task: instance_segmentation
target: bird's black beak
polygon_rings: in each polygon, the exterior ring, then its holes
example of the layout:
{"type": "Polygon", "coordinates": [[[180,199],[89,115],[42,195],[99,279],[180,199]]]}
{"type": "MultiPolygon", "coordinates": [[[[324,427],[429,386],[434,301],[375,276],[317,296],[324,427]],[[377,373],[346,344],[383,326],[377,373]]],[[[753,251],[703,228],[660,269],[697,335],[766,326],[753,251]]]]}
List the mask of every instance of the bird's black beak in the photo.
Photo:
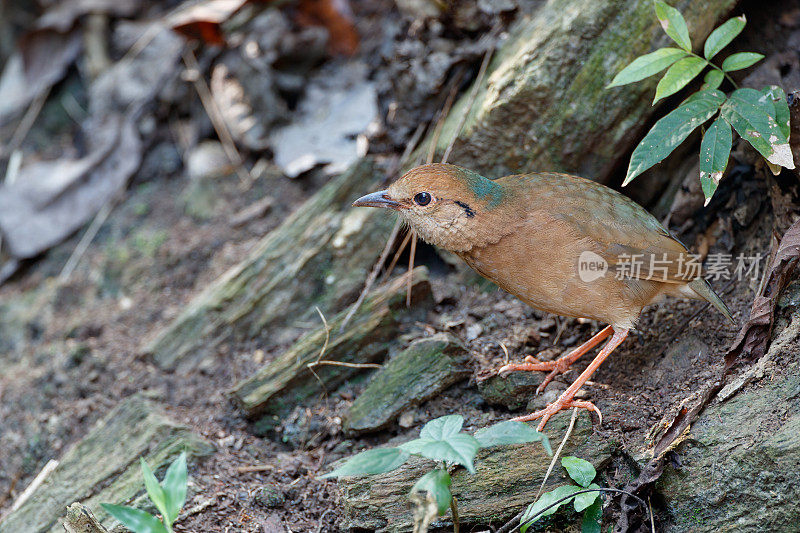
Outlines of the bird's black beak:
{"type": "Polygon", "coordinates": [[[396,208],[400,206],[400,204],[392,199],[389,195],[387,190],[382,190],[364,196],[356,200],[352,205],[356,207],[373,207],[392,208],[396,208]]]}

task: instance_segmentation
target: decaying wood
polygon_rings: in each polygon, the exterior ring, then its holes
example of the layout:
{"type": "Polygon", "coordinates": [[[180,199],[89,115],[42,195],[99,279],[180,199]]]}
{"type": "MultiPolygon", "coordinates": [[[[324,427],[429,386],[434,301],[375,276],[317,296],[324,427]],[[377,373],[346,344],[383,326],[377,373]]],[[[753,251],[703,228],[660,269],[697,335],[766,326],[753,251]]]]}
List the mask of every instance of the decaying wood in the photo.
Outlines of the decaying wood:
{"type": "Polygon", "coordinates": [[[378,288],[365,300],[344,331],[338,332],[347,312],[344,310],[328,321],[328,328],[321,327],[306,334],[284,353],[263,367],[252,376],[238,384],[231,392],[231,396],[249,416],[268,415],[278,420],[296,405],[300,405],[311,397],[330,390],[362,369],[335,365],[319,365],[309,368],[318,358],[322,347],[330,336],[324,356],[326,360],[348,363],[369,363],[385,356],[397,337],[404,317],[411,318],[430,307],[432,300],[426,267],[419,267],[413,271],[414,283],[412,291],[414,305],[410,310],[405,307],[406,283],[407,273],[378,288]]]}
{"type": "Polygon", "coordinates": [[[329,316],[355,300],[394,225],[394,218],[379,210],[350,208],[350,203],[373,186],[379,178],[374,164],[369,159],[361,161],[321,189],[259,243],[249,257],[222,276],[193,300],[184,312],[147,344],[143,351],[151,354],[161,368],[188,370],[204,358],[215,353],[220,344],[232,339],[272,338],[279,329],[316,319],[315,306],[329,316]]]}

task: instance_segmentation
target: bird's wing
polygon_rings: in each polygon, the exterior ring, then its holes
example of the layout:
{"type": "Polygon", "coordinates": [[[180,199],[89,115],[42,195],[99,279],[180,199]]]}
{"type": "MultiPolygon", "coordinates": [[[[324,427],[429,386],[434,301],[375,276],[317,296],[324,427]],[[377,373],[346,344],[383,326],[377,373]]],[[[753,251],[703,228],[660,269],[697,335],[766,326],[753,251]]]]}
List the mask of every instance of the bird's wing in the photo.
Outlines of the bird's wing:
{"type": "Polygon", "coordinates": [[[606,260],[610,269],[614,269],[626,277],[638,279],[649,279],[670,283],[684,284],[700,276],[700,261],[681,242],[676,239],[646,210],[629,198],[600,184],[581,178],[558,174],[541,174],[534,177],[524,177],[526,184],[536,185],[533,195],[538,196],[537,201],[530,203],[530,208],[546,212],[566,223],[575,236],[592,241],[593,250],[606,260]]]}

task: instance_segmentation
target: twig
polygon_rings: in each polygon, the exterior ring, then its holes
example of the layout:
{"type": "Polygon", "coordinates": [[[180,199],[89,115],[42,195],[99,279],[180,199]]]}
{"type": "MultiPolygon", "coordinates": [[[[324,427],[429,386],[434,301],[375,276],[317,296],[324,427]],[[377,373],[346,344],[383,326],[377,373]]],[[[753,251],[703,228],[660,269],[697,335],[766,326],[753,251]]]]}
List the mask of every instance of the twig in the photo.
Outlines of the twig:
{"type": "MultiPolygon", "coordinates": [[[[546,483],[565,445],[573,430],[578,412],[578,408],[574,408],[567,430],[562,440],[553,457],[538,491],[533,500],[534,502],[538,500],[542,493],[546,483]]],[[[514,531],[519,527],[519,523],[524,515],[525,511],[521,511],[509,521],[499,529],[496,533],[510,533],[514,531]]]]}
{"type": "Polygon", "coordinates": [[[343,331],[346,326],[360,307],[374,283],[390,252],[402,224],[402,220],[398,217],[394,227],[378,260],[368,276],[364,286],[357,300],[352,306],[343,320],[339,332],[343,331]]]}
{"type": "Polygon", "coordinates": [[[322,360],[310,363],[306,366],[310,369],[317,366],[325,365],[334,366],[338,366],[350,368],[382,368],[382,365],[375,363],[351,363],[329,360],[322,360]]]}
{"type": "Polygon", "coordinates": [[[28,487],[20,494],[11,507],[11,512],[15,511],[21,507],[33,494],[36,490],[45,480],[49,475],[58,465],[59,461],[51,459],[36,476],[28,487]]]}
{"type": "Polygon", "coordinates": [[[397,249],[393,258],[386,270],[384,276],[388,276],[392,271],[396,265],[402,253],[410,241],[412,237],[412,232],[408,231],[405,236],[404,240],[402,241],[400,245],[397,249]]]}
{"type": "Polygon", "coordinates": [[[650,497],[649,496],[647,500],[649,515],[650,515],[651,533],[655,533],[655,529],[654,518],[651,503],[650,497]]]}
{"type": "Polygon", "coordinates": [[[334,509],[330,508],[329,508],[323,512],[320,517],[318,523],[319,521],[318,526],[316,532],[317,533],[321,533],[323,526],[324,526],[323,521],[326,515],[334,509]]]}
{"type": "Polygon", "coordinates": [[[460,526],[460,522],[458,510],[458,504],[456,496],[452,496],[450,506],[451,511],[453,520],[453,527],[454,533],[459,533],[460,526]]]}
{"type": "Polygon", "coordinates": [[[235,168],[242,184],[250,184],[254,179],[244,167],[243,159],[238,151],[220,110],[217,105],[209,88],[201,74],[198,62],[192,51],[187,48],[183,54],[184,63],[191,72],[191,78],[200,98],[201,102],[209,117],[226,154],[228,158],[235,168]]]}
{"type": "Polygon", "coordinates": [[[110,214],[116,202],[116,195],[106,202],[100,210],[95,216],[92,222],[78,243],[62,269],[58,279],[63,283],[67,281],[72,274],[91,243],[110,214]]]}
{"type": "Polygon", "coordinates": [[[254,465],[237,467],[237,473],[247,473],[256,472],[271,471],[275,469],[274,465],[264,464],[259,465],[254,465]]]}
{"type": "Polygon", "coordinates": [[[504,365],[505,365],[509,364],[510,358],[509,353],[507,348],[502,341],[499,344],[504,353],[504,365]]]}
{"type": "Polygon", "coordinates": [[[51,87],[47,87],[41,94],[34,99],[29,106],[14,132],[8,145],[4,150],[5,154],[10,154],[16,150],[21,144],[29,132],[36,120],[51,91],[51,87]]]}
{"type": "Polygon", "coordinates": [[[412,237],[411,238],[411,244],[410,251],[408,272],[407,281],[406,302],[406,306],[409,307],[411,306],[411,294],[413,282],[413,273],[417,241],[417,236],[415,231],[411,230],[412,237]]]}
{"type": "Polygon", "coordinates": [[[330,335],[330,328],[324,315],[321,311],[317,305],[315,308],[322,320],[326,335],[325,341],[316,361],[316,363],[319,363],[327,349],[329,343],[330,335]]]}

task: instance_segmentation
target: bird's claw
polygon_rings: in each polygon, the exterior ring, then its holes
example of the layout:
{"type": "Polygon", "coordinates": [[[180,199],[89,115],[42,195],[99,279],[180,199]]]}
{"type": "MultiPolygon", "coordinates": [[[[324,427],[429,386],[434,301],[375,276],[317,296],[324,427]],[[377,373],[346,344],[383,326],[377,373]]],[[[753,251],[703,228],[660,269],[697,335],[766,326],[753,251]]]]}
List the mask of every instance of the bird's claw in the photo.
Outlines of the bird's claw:
{"type": "Polygon", "coordinates": [[[566,361],[564,357],[549,361],[541,361],[531,356],[525,356],[525,363],[510,363],[505,365],[498,370],[498,373],[502,378],[515,371],[540,371],[549,372],[542,382],[537,388],[536,395],[540,394],[546,387],[557,375],[566,373],[570,367],[570,362],[566,361]]]}
{"type": "Polygon", "coordinates": [[[571,408],[581,408],[594,411],[599,416],[599,424],[602,425],[602,413],[594,404],[588,401],[567,399],[560,398],[540,411],[514,418],[513,420],[517,421],[526,422],[541,419],[536,431],[542,431],[549,420],[553,415],[563,410],[567,410],[571,408]]]}

